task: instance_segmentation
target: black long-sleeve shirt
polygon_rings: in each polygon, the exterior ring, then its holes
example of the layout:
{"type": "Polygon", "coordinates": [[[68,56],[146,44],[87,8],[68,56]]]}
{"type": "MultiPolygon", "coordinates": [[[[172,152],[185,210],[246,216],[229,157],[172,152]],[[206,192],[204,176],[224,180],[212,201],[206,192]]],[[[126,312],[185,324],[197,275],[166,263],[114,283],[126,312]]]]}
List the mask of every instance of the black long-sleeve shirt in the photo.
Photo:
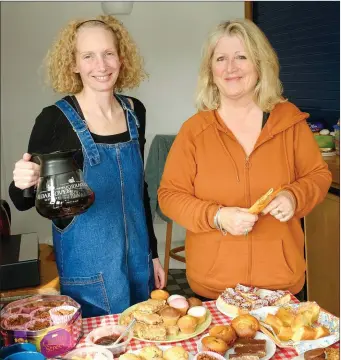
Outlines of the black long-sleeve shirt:
{"type": "MultiPolygon", "coordinates": [[[[56,151],[64,151],[72,149],[81,149],[81,144],[79,139],[65,116],[56,106],[52,105],[43,109],[36,119],[30,138],[28,148],[28,153],[50,153],[56,151]]],[[[154,231],[149,198],[146,181],[144,184],[144,205],[148,231],[150,240],[150,247],[153,258],[158,258],[157,247],[157,240],[154,231]]],[[[30,209],[35,205],[35,197],[27,198],[23,196],[23,191],[15,186],[13,181],[9,188],[9,194],[13,203],[18,210],[23,211],[30,209]]],[[[134,105],[134,110],[138,118],[140,125],[139,130],[139,139],[142,158],[144,158],[145,135],[146,121],[146,110],[143,104],[136,98],[130,97],[134,105]]],[[[93,138],[96,143],[105,143],[112,144],[120,142],[125,142],[131,140],[128,129],[126,132],[113,135],[104,136],[91,133],[93,138]]],[[[75,96],[67,96],[63,98],[71,104],[77,111],[83,120],[85,118],[75,96]]],[[[75,159],[81,169],[83,168],[83,155],[81,150],[76,154],[75,159]]],[[[57,226],[63,228],[72,220],[68,219],[56,219],[55,221],[57,226]]]]}

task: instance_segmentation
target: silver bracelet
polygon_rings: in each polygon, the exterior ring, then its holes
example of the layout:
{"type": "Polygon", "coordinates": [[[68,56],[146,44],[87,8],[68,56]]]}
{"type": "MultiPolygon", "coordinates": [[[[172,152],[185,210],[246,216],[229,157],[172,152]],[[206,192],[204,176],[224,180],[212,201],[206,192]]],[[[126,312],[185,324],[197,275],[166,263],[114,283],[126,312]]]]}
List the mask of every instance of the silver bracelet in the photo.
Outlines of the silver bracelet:
{"type": "Polygon", "coordinates": [[[220,221],[220,211],[222,208],[223,207],[219,207],[216,214],[215,213],[214,220],[214,224],[216,229],[218,230],[225,236],[227,235],[227,231],[224,229],[223,228],[220,221]]]}

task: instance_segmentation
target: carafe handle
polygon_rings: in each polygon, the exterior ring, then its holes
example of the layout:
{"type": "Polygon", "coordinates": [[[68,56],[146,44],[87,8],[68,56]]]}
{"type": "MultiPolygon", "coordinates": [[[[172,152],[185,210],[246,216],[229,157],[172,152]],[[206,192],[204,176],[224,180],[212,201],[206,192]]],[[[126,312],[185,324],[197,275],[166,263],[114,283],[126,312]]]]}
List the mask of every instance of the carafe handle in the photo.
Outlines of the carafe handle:
{"type": "MultiPolygon", "coordinates": [[[[31,188],[27,188],[23,190],[23,194],[24,198],[30,198],[34,197],[34,186],[29,187],[31,188]]],[[[31,161],[39,165],[40,165],[39,158],[38,156],[34,155],[33,154],[31,158],[30,162],[31,161]]]]}

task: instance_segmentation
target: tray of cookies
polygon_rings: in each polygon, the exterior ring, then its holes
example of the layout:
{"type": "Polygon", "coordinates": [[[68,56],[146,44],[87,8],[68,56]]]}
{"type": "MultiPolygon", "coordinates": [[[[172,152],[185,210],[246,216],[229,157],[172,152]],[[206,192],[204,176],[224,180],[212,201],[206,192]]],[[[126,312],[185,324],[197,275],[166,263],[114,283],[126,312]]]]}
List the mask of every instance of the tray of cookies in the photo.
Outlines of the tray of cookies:
{"type": "Polygon", "coordinates": [[[329,346],[339,341],[339,319],[335,316],[322,310],[316,302],[305,302],[297,304],[289,304],[280,307],[276,306],[265,308],[252,314],[259,320],[261,331],[271,337],[278,347],[287,348],[294,348],[299,354],[311,349],[329,346]]]}
{"type": "Polygon", "coordinates": [[[11,302],[1,310],[0,332],[4,340],[5,346],[17,343],[23,343],[28,342],[34,344],[38,350],[46,357],[51,358],[69,351],[76,346],[82,334],[82,318],[80,305],[68,296],[60,295],[39,295],[11,302]]]}
{"type": "Polygon", "coordinates": [[[239,315],[264,308],[270,306],[279,306],[291,302],[291,295],[288,291],[260,289],[256,287],[246,286],[238,283],[235,288],[226,288],[224,292],[220,295],[216,301],[216,306],[219,311],[225,315],[233,318],[239,315]]]}
{"type": "Polygon", "coordinates": [[[180,295],[170,295],[166,290],[154,290],[151,294],[150,299],[132,306],[125,310],[120,316],[119,321],[119,325],[128,325],[132,319],[136,319],[136,323],[133,329],[135,339],[151,342],[160,343],[166,343],[186,340],[194,337],[200,334],[208,328],[212,320],[211,312],[203,306],[201,301],[196,298],[186,298],[180,295]]]}

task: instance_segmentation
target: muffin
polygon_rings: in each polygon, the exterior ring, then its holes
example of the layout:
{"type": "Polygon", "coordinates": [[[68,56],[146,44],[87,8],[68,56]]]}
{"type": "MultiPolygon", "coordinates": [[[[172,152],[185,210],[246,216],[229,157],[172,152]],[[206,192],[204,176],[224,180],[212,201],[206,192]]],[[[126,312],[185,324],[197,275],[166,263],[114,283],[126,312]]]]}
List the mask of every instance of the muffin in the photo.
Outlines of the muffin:
{"type": "Polygon", "coordinates": [[[157,347],[158,346],[152,345],[151,346],[147,346],[141,349],[141,350],[138,355],[141,358],[145,360],[152,360],[156,358],[162,358],[163,354],[162,350],[157,347]]]}
{"type": "Polygon", "coordinates": [[[236,332],[239,338],[254,338],[257,332],[260,328],[260,325],[257,319],[251,315],[247,314],[243,314],[245,315],[240,315],[233,319],[231,324],[233,328],[236,332]]]}
{"type": "Polygon", "coordinates": [[[204,351],[209,351],[217,353],[223,356],[224,356],[229,347],[227,343],[221,339],[217,338],[213,336],[207,336],[203,338],[202,337],[201,343],[202,341],[202,347],[204,351]]]}
{"type": "Polygon", "coordinates": [[[178,310],[172,307],[167,307],[162,310],[159,313],[162,319],[165,326],[173,326],[177,324],[178,319],[179,319],[181,314],[180,313],[178,310]]]}
{"type": "Polygon", "coordinates": [[[61,324],[65,324],[72,319],[77,310],[78,309],[72,306],[65,305],[59,307],[51,308],[49,311],[52,320],[54,325],[61,324]]]}
{"type": "Polygon", "coordinates": [[[170,302],[171,301],[178,298],[186,299],[184,296],[175,294],[174,295],[170,295],[168,299],[167,300],[168,305],[170,302]]]}
{"type": "Polygon", "coordinates": [[[187,299],[177,298],[172,300],[169,303],[170,306],[178,310],[179,310],[180,314],[182,315],[186,315],[187,311],[189,307],[188,302],[185,300],[187,299]]]}
{"type": "Polygon", "coordinates": [[[180,346],[174,346],[164,351],[163,356],[164,359],[167,360],[188,360],[189,356],[188,352],[182,347],[180,346]]]}
{"type": "Polygon", "coordinates": [[[185,334],[191,334],[195,332],[197,325],[197,319],[192,316],[188,315],[185,315],[178,320],[177,324],[179,327],[181,332],[185,334]]]}
{"type": "Polygon", "coordinates": [[[229,347],[232,347],[237,338],[236,332],[235,331],[232,326],[228,325],[214,325],[209,331],[209,335],[220,339],[226,342],[229,347]]]}
{"type": "Polygon", "coordinates": [[[199,326],[201,324],[206,321],[206,308],[202,306],[196,306],[191,308],[190,308],[187,313],[187,314],[192,316],[196,318],[199,326]]]}
{"type": "Polygon", "coordinates": [[[190,308],[196,306],[202,306],[202,301],[200,299],[193,297],[191,297],[187,299],[187,301],[189,305],[190,308]]]}
{"type": "Polygon", "coordinates": [[[151,300],[152,299],[163,300],[167,300],[169,297],[170,296],[168,292],[164,290],[159,289],[157,290],[153,290],[150,295],[151,300]]]}

